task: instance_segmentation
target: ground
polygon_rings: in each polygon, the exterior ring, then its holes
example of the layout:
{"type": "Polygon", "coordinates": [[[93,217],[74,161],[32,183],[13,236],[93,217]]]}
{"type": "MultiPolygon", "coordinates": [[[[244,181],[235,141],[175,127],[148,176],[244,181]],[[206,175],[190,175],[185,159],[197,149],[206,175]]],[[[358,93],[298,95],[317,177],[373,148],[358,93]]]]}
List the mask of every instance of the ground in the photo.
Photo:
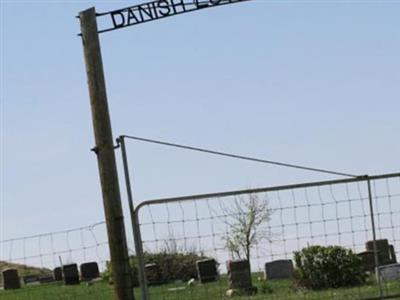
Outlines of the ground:
{"type": "MultiPolygon", "coordinates": [[[[291,280],[272,280],[265,283],[257,280],[260,274],[254,274],[254,283],[258,288],[259,291],[257,295],[251,297],[247,296],[238,296],[233,299],[250,299],[255,300],[266,299],[364,299],[376,297],[380,294],[377,286],[372,283],[359,287],[341,289],[318,291],[308,291],[297,288],[291,280]]],[[[91,284],[82,283],[77,286],[68,286],[58,283],[45,285],[26,287],[22,289],[13,291],[0,291],[0,300],[47,300],[68,299],[101,300],[112,299],[112,286],[105,282],[98,282],[91,284]]],[[[222,278],[220,281],[202,285],[198,283],[191,287],[184,283],[179,283],[150,287],[151,300],[201,300],[228,299],[225,295],[227,288],[226,278],[222,278]]],[[[386,283],[384,291],[388,295],[400,294],[400,281],[386,283]]],[[[136,299],[140,299],[140,291],[135,289],[136,299]]]]}

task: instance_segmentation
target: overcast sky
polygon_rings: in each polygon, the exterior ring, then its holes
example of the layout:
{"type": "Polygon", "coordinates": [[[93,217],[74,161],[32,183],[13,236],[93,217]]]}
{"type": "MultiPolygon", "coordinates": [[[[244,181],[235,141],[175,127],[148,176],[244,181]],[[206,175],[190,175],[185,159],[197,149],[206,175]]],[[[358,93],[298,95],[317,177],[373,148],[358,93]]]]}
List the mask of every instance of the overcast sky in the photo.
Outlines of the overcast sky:
{"type": "MultiPolygon", "coordinates": [[[[256,1],[207,10],[167,19],[100,35],[114,135],[131,134],[274,160],[294,163],[358,174],[374,174],[399,171],[400,130],[400,1],[256,1]]],[[[96,159],[90,149],[94,144],[81,41],[78,36],[79,24],[75,16],[82,10],[94,6],[101,12],[139,3],[134,1],[1,1],[1,238],[10,238],[92,224],[104,219],[96,159]]],[[[128,148],[136,203],[153,198],[285,184],[337,177],[239,161],[129,141],[128,148]]],[[[126,197],[121,173],[120,178],[122,196],[126,209],[126,197]]],[[[120,153],[117,149],[118,166],[121,172],[120,153]]]]}

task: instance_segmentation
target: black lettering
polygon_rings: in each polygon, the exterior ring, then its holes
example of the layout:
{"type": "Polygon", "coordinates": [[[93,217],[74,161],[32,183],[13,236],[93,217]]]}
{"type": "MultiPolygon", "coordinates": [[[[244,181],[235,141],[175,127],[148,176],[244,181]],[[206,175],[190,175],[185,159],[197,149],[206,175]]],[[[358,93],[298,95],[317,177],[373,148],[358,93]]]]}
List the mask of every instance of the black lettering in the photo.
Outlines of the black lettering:
{"type": "Polygon", "coordinates": [[[180,3],[175,3],[174,0],[171,0],[171,5],[173,9],[175,15],[178,11],[177,12],[177,7],[181,6],[183,10],[183,12],[186,12],[186,7],[184,1],[185,0],[178,0],[179,2],[180,3]]]}
{"type": "Polygon", "coordinates": [[[170,7],[170,6],[167,0],[159,0],[157,4],[157,7],[158,5],[160,15],[164,17],[169,15],[171,10],[170,7]]]}
{"type": "Polygon", "coordinates": [[[125,23],[125,18],[123,13],[119,11],[117,12],[112,12],[111,15],[112,20],[114,28],[116,28],[123,27],[125,23]],[[116,15],[117,16],[121,17],[119,18],[120,22],[118,23],[116,19],[116,15]]]}
{"type": "Polygon", "coordinates": [[[160,18],[159,17],[156,7],[156,2],[152,2],[151,4],[152,8],[152,10],[154,13],[156,19],[160,18]]]}
{"type": "Polygon", "coordinates": [[[111,17],[114,28],[119,28],[144,22],[166,17],[171,15],[184,13],[186,12],[204,8],[226,4],[242,2],[248,0],[190,0],[191,4],[187,2],[188,0],[153,0],[153,1],[121,10],[110,12],[111,17]]]}
{"type": "Polygon", "coordinates": [[[128,13],[128,20],[127,22],[129,26],[131,23],[132,18],[135,21],[133,22],[134,24],[139,23],[139,21],[132,8],[129,8],[128,13]]]}
{"type": "Polygon", "coordinates": [[[202,0],[194,0],[194,3],[198,10],[199,9],[200,9],[208,7],[208,3],[203,3],[199,1],[204,1],[202,0]]]}
{"type": "Polygon", "coordinates": [[[142,22],[146,20],[144,14],[149,18],[152,20],[154,19],[153,13],[151,8],[150,4],[147,4],[147,8],[146,8],[141,5],[138,8],[141,19],[142,22]]]}

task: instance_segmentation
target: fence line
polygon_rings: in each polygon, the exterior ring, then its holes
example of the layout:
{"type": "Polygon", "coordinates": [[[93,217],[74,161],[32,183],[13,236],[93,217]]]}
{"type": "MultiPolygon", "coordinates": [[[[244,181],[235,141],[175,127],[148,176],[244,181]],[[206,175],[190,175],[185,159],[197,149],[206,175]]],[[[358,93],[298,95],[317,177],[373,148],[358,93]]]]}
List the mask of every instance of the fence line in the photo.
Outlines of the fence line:
{"type": "MultiPolygon", "coordinates": [[[[261,222],[254,233],[259,239],[252,245],[249,259],[254,278],[261,276],[265,269],[265,263],[281,260],[293,260],[293,253],[309,245],[339,245],[350,249],[357,253],[366,252],[365,243],[371,240],[376,248],[376,240],[385,239],[394,247],[396,255],[400,256],[400,172],[375,176],[303,183],[271,187],[152,200],[141,202],[134,211],[134,230],[136,251],[131,250],[139,266],[140,289],[135,289],[137,298],[154,300],[163,299],[223,299],[229,286],[225,262],[246,255],[227,247],[227,241],[234,233],[235,222],[244,216],[253,198],[270,212],[265,222],[261,222]],[[219,264],[220,280],[209,284],[199,284],[194,288],[186,286],[187,277],[177,278],[173,281],[159,282],[156,286],[148,268],[154,267],[154,261],[149,261],[149,257],[155,257],[161,253],[175,255],[191,254],[194,260],[190,270],[181,270],[177,273],[198,277],[194,261],[213,257],[219,264]],[[367,190],[369,180],[371,191],[367,190]],[[373,230],[377,236],[374,240],[373,230]]],[[[105,271],[109,258],[107,232],[105,222],[99,222],[88,226],[0,241],[1,261],[35,267],[40,274],[47,274],[60,265],[60,256],[63,264],[72,263],[98,262],[101,271],[105,271]]],[[[363,299],[370,298],[381,299],[400,293],[400,286],[384,281],[380,283],[372,280],[367,287],[358,287],[338,293],[332,290],[313,292],[300,289],[290,282],[279,283],[276,288],[272,280],[273,294],[259,294],[257,299],[327,299],[363,299]]],[[[68,296],[60,294],[60,286],[47,286],[20,289],[12,294],[0,291],[4,299],[109,299],[113,292],[106,281],[93,287],[83,287],[68,296]]],[[[256,281],[255,285],[262,291],[264,283],[256,281]]],[[[375,256],[379,265],[383,264],[381,256],[375,256]]]]}
{"type": "Polygon", "coordinates": [[[82,263],[89,261],[95,261],[99,263],[101,268],[104,269],[106,261],[109,261],[108,248],[108,244],[105,226],[105,222],[101,221],[87,226],[58,231],[2,240],[0,242],[0,246],[1,254],[0,261],[22,265],[26,265],[51,270],[60,265],[60,259],[65,263],[71,262],[82,263]]]}
{"type": "MultiPolygon", "coordinates": [[[[234,232],[235,222],[247,213],[240,209],[232,210],[232,205],[239,201],[238,207],[246,207],[254,196],[273,211],[270,218],[256,229],[255,234],[268,237],[251,245],[253,249],[249,258],[253,272],[263,272],[265,263],[283,259],[293,260],[293,253],[309,245],[340,245],[351,249],[357,253],[364,252],[366,241],[372,241],[376,267],[388,263],[380,261],[377,249],[377,239],[388,239],[398,256],[400,248],[400,173],[373,176],[363,176],[356,178],[314,182],[264,188],[241,190],[229,192],[150,200],[140,203],[135,209],[135,217],[139,225],[136,233],[142,242],[139,248],[138,264],[144,268],[140,271],[142,285],[146,284],[147,276],[142,275],[149,271],[143,267],[147,262],[145,253],[159,253],[175,247],[175,251],[188,253],[193,251],[196,255],[216,259],[220,264],[220,273],[227,273],[224,262],[234,258],[244,258],[245,254],[235,255],[234,251],[227,249],[227,241],[234,232]]],[[[379,278],[373,293],[365,293],[360,289],[350,297],[387,296],[392,293],[379,278]]],[[[148,294],[141,299],[159,299],[161,292],[150,288],[148,294]]],[[[207,299],[212,292],[203,285],[203,295],[198,299],[207,299]]],[[[222,298],[224,288],[220,288],[218,293],[212,296],[222,298]]],[[[291,295],[287,294],[278,299],[285,299],[291,295]]],[[[227,288],[226,283],[221,283],[227,288]]]]}

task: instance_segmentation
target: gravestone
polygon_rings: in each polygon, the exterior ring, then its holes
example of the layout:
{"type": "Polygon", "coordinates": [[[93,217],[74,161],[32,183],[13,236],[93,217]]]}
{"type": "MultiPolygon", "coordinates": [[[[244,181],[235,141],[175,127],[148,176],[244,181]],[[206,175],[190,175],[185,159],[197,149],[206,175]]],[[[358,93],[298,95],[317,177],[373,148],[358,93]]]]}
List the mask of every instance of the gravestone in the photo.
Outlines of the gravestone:
{"type": "Polygon", "coordinates": [[[61,281],[63,280],[62,269],[61,267],[57,267],[53,270],[53,274],[55,281],[61,281]]]}
{"type": "Polygon", "coordinates": [[[250,268],[250,264],[248,260],[235,260],[229,261],[227,263],[228,279],[229,285],[230,290],[237,290],[241,293],[252,294],[256,293],[256,288],[252,284],[251,272],[250,268]]]}
{"type": "Polygon", "coordinates": [[[395,263],[397,264],[392,264],[384,266],[379,267],[379,273],[383,281],[391,281],[400,280],[400,264],[399,264],[395,263]]]}
{"type": "Polygon", "coordinates": [[[100,277],[100,275],[98,265],[96,262],[87,262],[89,263],[84,263],[80,265],[80,268],[81,278],[83,281],[87,281],[100,277]]]}
{"type": "Polygon", "coordinates": [[[54,282],[55,281],[53,276],[51,275],[43,275],[39,277],[39,281],[41,284],[54,282]]]}
{"type": "Polygon", "coordinates": [[[21,287],[20,282],[19,276],[18,275],[18,271],[15,269],[7,269],[2,272],[3,278],[3,285],[5,290],[12,289],[18,289],[21,287]]]}
{"type": "Polygon", "coordinates": [[[375,262],[374,251],[366,251],[362,252],[357,254],[357,255],[361,260],[361,267],[362,271],[370,271],[370,272],[374,271],[375,267],[375,262]]]}
{"type": "MultiPolygon", "coordinates": [[[[380,266],[390,264],[392,263],[390,254],[390,250],[389,243],[387,239],[379,239],[381,240],[376,240],[376,248],[377,248],[379,264],[380,266]]],[[[366,250],[369,251],[374,251],[374,242],[371,240],[366,243],[366,250]]]]}
{"type": "Polygon", "coordinates": [[[206,259],[202,260],[196,261],[196,265],[198,277],[201,283],[205,283],[212,282],[216,281],[218,279],[217,262],[213,259],[206,259]]]}
{"type": "Polygon", "coordinates": [[[148,284],[151,285],[156,285],[161,283],[161,274],[160,269],[157,264],[153,263],[151,263],[145,265],[145,272],[148,284]]]}
{"type": "Polygon", "coordinates": [[[277,260],[265,264],[265,275],[266,279],[288,279],[292,277],[294,271],[293,264],[291,260],[277,260]]]}
{"type": "Polygon", "coordinates": [[[66,285],[70,285],[79,284],[80,282],[79,278],[79,274],[77,264],[71,264],[67,265],[64,265],[63,268],[63,272],[64,282],[66,285]]]}
{"type": "Polygon", "coordinates": [[[37,275],[25,275],[27,276],[23,276],[23,281],[25,285],[36,283],[40,282],[39,281],[39,276],[37,275]]]}
{"type": "Polygon", "coordinates": [[[393,245],[389,245],[389,249],[391,261],[393,264],[397,263],[396,253],[393,245]]]}

